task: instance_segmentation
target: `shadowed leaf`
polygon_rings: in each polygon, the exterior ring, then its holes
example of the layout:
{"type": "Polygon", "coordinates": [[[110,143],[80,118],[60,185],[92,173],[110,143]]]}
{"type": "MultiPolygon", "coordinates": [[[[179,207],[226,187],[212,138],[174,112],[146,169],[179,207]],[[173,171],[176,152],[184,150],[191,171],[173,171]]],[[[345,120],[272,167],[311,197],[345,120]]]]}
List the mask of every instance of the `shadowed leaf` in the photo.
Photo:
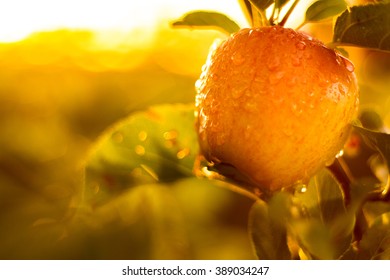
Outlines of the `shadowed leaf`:
{"type": "Polygon", "coordinates": [[[279,219],[287,218],[273,213],[273,210],[278,209],[286,209],[286,205],[284,205],[284,199],[272,202],[268,205],[264,202],[259,200],[253,205],[249,215],[249,230],[257,257],[262,260],[271,260],[292,259],[287,245],[287,236],[285,223],[279,219]],[[275,216],[279,217],[275,220],[275,216]]]}
{"type": "Polygon", "coordinates": [[[300,188],[302,190],[294,195],[296,203],[302,208],[302,218],[294,222],[294,231],[303,246],[314,256],[321,259],[336,259],[347,250],[352,239],[352,234],[355,223],[355,208],[347,209],[344,204],[343,195],[340,187],[338,183],[327,169],[324,169],[315,175],[310,181],[307,187],[300,188]]]}
{"type": "Polygon", "coordinates": [[[360,256],[364,259],[377,259],[388,260],[390,257],[390,212],[381,215],[375,219],[370,227],[363,236],[363,237],[360,243],[360,247],[361,251],[360,256]]]}
{"type": "Polygon", "coordinates": [[[356,6],[352,7],[340,15],[337,20],[334,29],[334,33],[333,42],[337,45],[351,45],[382,50],[390,51],[390,3],[385,3],[383,4],[356,6]]]}
{"type": "Polygon", "coordinates": [[[390,166],[390,134],[379,132],[374,131],[358,126],[355,125],[354,127],[367,141],[369,145],[370,145],[378,151],[383,157],[387,164],[387,166],[390,166]]]}

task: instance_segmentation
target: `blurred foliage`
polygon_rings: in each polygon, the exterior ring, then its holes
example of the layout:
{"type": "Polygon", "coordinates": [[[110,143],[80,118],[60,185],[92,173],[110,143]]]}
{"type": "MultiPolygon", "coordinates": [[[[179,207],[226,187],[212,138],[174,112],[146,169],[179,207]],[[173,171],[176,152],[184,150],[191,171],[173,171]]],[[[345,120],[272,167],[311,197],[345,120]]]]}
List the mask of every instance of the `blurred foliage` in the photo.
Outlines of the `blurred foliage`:
{"type": "MultiPolygon", "coordinates": [[[[250,244],[247,238],[245,213],[251,208],[248,200],[225,190],[211,187],[211,183],[200,184],[196,181],[186,180],[164,186],[156,185],[154,180],[143,181],[145,188],[137,187],[133,190],[121,189],[121,193],[113,192],[96,208],[83,208],[84,167],[85,159],[97,138],[107,127],[130,114],[157,104],[193,102],[195,81],[213,40],[221,35],[216,32],[176,30],[161,26],[149,41],[139,43],[140,31],[129,32],[123,41],[114,46],[110,41],[102,41],[101,36],[90,31],[64,30],[36,33],[20,42],[0,44],[0,100],[2,105],[0,111],[0,208],[2,212],[0,219],[0,259],[134,259],[161,258],[221,259],[226,258],[252,258],[250,244]]],[[[187,150],[178,151],[172,156],[187,157],[187,150]]],[[[160,135],[167,142],[174,142],[173,135],[160,135]]],[[[151,141],[153,131],[149,131],[146,142],[151,141]]],[[[139,141],[145,136],[137,134],[135,141],[139,141]]],[[[191,131],[192,125],[186,124],[186,129],[191,131]]],[[[191,167],[187,167],[186,174],[191,173],[191,167]]],[[[191,152],[192,158],[195,153],[195,147],[191,152]]],[[[155,146],[158,150],[166,146],[155,146]]]]}

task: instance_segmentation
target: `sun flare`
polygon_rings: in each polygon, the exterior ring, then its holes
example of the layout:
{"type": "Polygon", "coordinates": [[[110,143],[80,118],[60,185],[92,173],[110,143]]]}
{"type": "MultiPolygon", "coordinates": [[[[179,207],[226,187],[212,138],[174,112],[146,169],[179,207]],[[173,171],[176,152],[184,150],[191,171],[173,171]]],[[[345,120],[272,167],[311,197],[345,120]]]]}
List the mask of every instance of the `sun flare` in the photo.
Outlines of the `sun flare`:
{"type": "Polygon", "coordinates": [[[110,31],[112,30],[125,32],[137,29],[142,29],[146,32],[151,32],[162,20],[179,18],[183,13],[196,9],[211,10],[211,9],[218,10],[227,14],[240,23],[244,22],[243,16],[240,11],[238,2],[234,0],[224,1],[186,0],[188,1],[170,0],[135,1],[123,0],[65,0],[61,1],[41,0],[16,0],[12,1],[5,1],[0,4],[0,42],[9,42],[21,40],[32,33],[39,31],[45,31],[59,29],[88,29],[96,31],[110,31]]]}

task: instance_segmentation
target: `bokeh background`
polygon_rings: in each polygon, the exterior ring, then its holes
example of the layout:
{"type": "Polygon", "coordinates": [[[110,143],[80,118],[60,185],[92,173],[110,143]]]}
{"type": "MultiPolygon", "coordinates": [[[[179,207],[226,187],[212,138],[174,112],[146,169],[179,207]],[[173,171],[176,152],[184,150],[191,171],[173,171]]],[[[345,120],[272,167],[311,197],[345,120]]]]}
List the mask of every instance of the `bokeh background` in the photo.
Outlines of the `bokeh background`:
{"type": "MultiPolygon", "coordinates": [[[[194,99],[194,85],[212,42],[226,36],[218,31],[202,30],[172,29],[169,24],[191,10],[217,10],[228,15],[243,27],[247,24],[237,1],[169,0],[154,1],[118,0],[47,1],[39,0],[27,1],[16,0],[0,2],[0,259],[137,259],[160,258],[203,259],[250,259],[254,257],[247,233],[247,214],[252,202],[246,198],[229,191],[209,186],[187,191],[179,190],[175,193],[182,206],[185,232],[180,250],[163,254],[150,245],[164,243],[164,233],[148,236],[155,229],[143,224],[131,224],[125,219],[114,219],[102,224],[80,222],[73,219],[72,210],[76,208],[84,178],[83,165],[92,145],[107,128],[128,115],[157,104],[174,103],[191,103],[194,99]]],[[[387,54],[348,49],[360,75],[363,88],[362,105],[375,108],[385,120],[390,121],[389,109],[390,103],[386,96],[389,81],[386,77],[390,60],[387,54]]],[[[306,26],[314,35],[330,42],[331,21],[314,27],[306,26]]],[[[297,14],[289,24],[293,25],[301,19],[297,14]]],[[[188,181],[187,185],[195,187],[194,181],[188,181]]]]}

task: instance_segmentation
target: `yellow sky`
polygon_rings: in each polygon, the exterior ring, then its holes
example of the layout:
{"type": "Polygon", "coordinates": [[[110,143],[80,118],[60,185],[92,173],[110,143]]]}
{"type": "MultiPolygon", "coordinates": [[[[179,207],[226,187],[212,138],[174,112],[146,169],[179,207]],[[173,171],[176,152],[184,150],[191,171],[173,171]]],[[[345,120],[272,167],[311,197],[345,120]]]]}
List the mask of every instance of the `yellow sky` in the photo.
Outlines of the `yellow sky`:
{"type": "Polygon", "coordinates": [[[159,21],[164,18],[177,18],[189,10],[202,9],[213,9],[226,13],[240,23],[244,25],[245,21],[240,11],[238,2],[234,0],[152,0],[145,1],[143,0],[12,0],[12,1],[0,1],[0,41],[5,42],[16,41],[21,39],[35,31],[50,30],[61,28],[84,28],[96,30],[111,30],[128,31],[138,27],[153,27],[159,21]]]}

